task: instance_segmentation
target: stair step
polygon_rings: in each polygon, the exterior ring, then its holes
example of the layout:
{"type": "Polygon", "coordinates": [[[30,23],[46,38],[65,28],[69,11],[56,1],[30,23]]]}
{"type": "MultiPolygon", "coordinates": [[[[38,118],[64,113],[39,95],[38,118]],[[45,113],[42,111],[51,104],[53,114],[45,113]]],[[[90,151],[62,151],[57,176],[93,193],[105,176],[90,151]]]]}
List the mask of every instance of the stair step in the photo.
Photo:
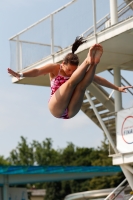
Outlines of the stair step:
{"type": "Polygon", "coordinates": [[[102,105],[97,107],[98,112],[103,111],[108,111],[107,107],[106,109],[105,106],[102,105]]]}
{"type": "Polygon", "coordinates": [[[115,119],[111,119],[103,121],[105,125],[111,124],[115,124],[115,119]]]}
{"type": "Polygon", "coordinates": [[[100,115],[102,119],[107,118],[109,119],[111,117],[115,117],[113,115],[111,116],[112,115],[108,116],[108,115],[110,112],[108,110],[108,112],[100,114],[100,115]]]}

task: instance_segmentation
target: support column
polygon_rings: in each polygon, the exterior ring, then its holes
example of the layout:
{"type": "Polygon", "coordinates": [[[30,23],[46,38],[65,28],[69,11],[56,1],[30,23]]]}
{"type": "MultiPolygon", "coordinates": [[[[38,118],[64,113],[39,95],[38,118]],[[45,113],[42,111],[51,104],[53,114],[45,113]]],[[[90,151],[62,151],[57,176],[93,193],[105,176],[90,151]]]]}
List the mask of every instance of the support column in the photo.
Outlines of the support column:
{"type": "Polygon", "coordinates": [[[119,167],[121,167],[124,174],[132,190],[133,190],[133,174],[128,170],[126,168],[124,165],[124,164],[119,167]]]}
{"type": "MultiPolygon", "coordinates": [[[[122,109],[122,94],[120,92],[116,91],[114,91],[115,101],[115,112],[117,112],[122,109]]],[[[121,75],[120,68],[116,67],[114,69],[114,84],[118,86],[121,86],[121,75]]]]}
{"type": "Polygon", "coordinates": [[[117,5],[117,0],[110,0],[110,9],[111,21],[111,25],[113,25],[117,23],[118,22],[118,18],[117,5]]]}
{"type": "Polygon", "coordinates": [[[8,175],[4,175],[4,179],[3,190],[3,200],[8,200],[9,196],[9,190],[8,179],[8,175]]]}

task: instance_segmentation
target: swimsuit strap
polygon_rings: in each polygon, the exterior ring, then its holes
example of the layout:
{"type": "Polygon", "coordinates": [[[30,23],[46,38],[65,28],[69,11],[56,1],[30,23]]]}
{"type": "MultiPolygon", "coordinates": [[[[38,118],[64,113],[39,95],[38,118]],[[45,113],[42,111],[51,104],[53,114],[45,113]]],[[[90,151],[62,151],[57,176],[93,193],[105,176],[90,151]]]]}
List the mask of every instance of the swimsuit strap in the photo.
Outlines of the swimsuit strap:
{"type": "Polygon", "coordinates": [[[59,71],[57,76],[61,74],[60,73],[62,65],[60,63],[60,66],[59,71]]]}
{"type": "Polygon", "coordinates": [[[55,78],[59,76],[69,79],[71,77],[64,76],[60,74],[61,68],[62,68],[62,64],[60,64],[60,68],[58,74],[55,78]]]}

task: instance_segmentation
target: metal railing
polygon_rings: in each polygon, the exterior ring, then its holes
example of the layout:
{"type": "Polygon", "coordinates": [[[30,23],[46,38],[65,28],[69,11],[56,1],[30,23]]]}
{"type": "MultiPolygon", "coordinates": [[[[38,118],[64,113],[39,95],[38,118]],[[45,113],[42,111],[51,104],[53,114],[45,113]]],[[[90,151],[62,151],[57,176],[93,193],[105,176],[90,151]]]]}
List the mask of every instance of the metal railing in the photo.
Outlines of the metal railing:
{"type": "MultiPolygon", "coordinates": [[[[14,60],[13,65],[16,65],[16,70],[19,71],[31,64],[32,64],[38,60],[39,60],[49,55],[54,54],[56,47],[56,51],[58,51],[62,49],[63,48],[59,45],[55,45],[54,40],[54,15],[58,13],[64,9],[68,7],[72,4],[78,0],[72,0],[72,1],[68,3],[62,7],[55,11],[49,15],[48,15],[42,19],[20,32],[9,39],[10,40],[11,54],[11,63],[12,61],[12,56],[13,58],[12,51],[16,52],[14,54],[14,60]],[[49,47],[46,53],[43,54],[43,56],[38,56],[38,59],[34,59],[35,54],[34,53],[32,61],[26,62],[26,64],[22,63],[24,62],[23,57],[25,56],[23,47],[26,43],[27,44],[31,46],[31,50],[33,46],[33,45],[37,48],[38,46],[45,47],[49,47]],[[44,28],[48,29],[49,27],[49,32],[47,29],[47,38],[46,43],[44,42],[38,42],[38,38],[35,38],[30,35],[26,36],[26,40],[21,38],[25,38],[26,33],[31,31],[37,27],[39,28],[39,25],[42,24],[47,21],[48,19],[49,26],[46,22],[46,27],[44,28]]],[[[26,47],[25,50],[26,52],[26,47]]],[[[44,48],[43,49],[45,52],[44,48]]],[[[44,36],[45,38],[45,35],[44,36]]],[[[28,49],[28,46],[27,47],[28,49]]]]}
{"type": "Polygon", "coordinates": [[[132,197],[128,200],[133,200],[133,196],[130,196],[132,197]]]}
{"type": "MultiPolygon", "coordinates": [[[[127,5],[124,1],[118,8],[118,22],[120,22],[128,18],[129,17],[133,16],[133,11],[130,7],[131,4],[133,4],[133,1],[132,1],[127,5]]],[[[97,33],[109,27],[110,25],[111,27],[110,14],[110,13],[106,15],[96,23],[96,27],[97,33]]],[[[81,34],[81,35],[85,37],[88,36],[93,35],[94,33],[94,26],[91,26],[90,28],[81,34]]]]}
{"type": "MultiPolygon", "coordinates": [[[[88,21],[88,1],[84,0],[84,4],[79,0],[73,0],[62,7],[49,15],[40,20],[36,23],[25,29],[9,39],[10,40],[11,58],[11,68],[17,71],[20,71],[25,68],[43,59],[48,56],[53,54],[67,47],[72,44],[74,39],[75,39],[75,35],[81,35],[87,37],[94,34],[94,26],[90,26],[90,28],[88,28],[89,25],[85,23],[82,23],[84,18],[88,21]],[[79,27],[77,24],[77,22],[81,25],[79,27]],[[64,25],[62,25],[62,17],[64,25]],[[79,17],[78,20],[76,22],[77,17],[79,17]],[[83,13],[81,13],[82,11],[83,9],[83,13]],[[66,27],[69,26],[69,30],[68,27],[66,27]]],[[[133,16],[133,11],[130,6],[133,2],[133,1],[128,4],[122,3],[118,8],[118,22],[119,22],[133,16]]],[[[96,23],[96,34],[101,31],[109,27],[110,25],[110,14],[107,14],[101,19],[96,23]]],[[[90,15],[89,18],[90,20],[90,15]]]]}
{"type": "MultiPolygon", "coordinates": [[[[121,85],[125,87],[127,84],[129,86],[133,86],[121,75],[121,85]],[[125,83],[122,82],[123,80],[125,83]],[[126,83],[126,85],[124,84],[126,83]]],[[[128,92],[132,95],[133,95],[133,91],[132,93],[133,88],[127,88],[128,92]]],[[[113,72],[110,70],[108,70],[109,73],[113,76],[114,76],[113,72]]],[[[112,96],[111,94],[110,96],[112,96]]]]}
{"type": "Polygon", "coordinates": [[[114,200],[115,200],[118,195],[125,189],[126,186],[127,188],[128,183],[116,194],[115,194],[118,189],[126,182],[128,181],[125,179],[111,192],[104,200],[109,200],[111,196],[111,199],[114,200]],[[112,196],[113,194],[113,198],[112,196]]]}

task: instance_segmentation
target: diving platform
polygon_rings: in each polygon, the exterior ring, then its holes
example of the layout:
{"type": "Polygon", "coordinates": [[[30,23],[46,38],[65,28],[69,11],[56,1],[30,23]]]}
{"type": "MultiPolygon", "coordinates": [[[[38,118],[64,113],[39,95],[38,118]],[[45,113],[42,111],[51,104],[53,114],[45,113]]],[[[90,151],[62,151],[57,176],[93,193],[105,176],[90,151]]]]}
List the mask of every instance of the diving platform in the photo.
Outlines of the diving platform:
{"type": "MultiPolygon", "coordinates": [[[[96,74],[110,69],[119,68],[123,70],[133,71],[133,45],[130,44],[133,40],[133,17],[132,17],[128,19],[109,27],[102,31],[98,33],[97,34],[97,43],[100,43],[103,47],[104,52],[103,53],[101,60],[97,67],[96,74]]],[[[47,56],[41,60],[32,64],[28,66],[23,69],[18,68],[18,71],[24,72],[30,69],[39,68],[49,63],[61,63],[66,54],[70,53],[71,51],[71,46],[70,46],[57,52],[52,55],[47,56]]],[[[44,75],[46,76],[41,76],[33,78],[28,78],[26,77],[18,81],[16,78],[12,78],[12,82],[14,83],[23,84],[33,85],[46,86],[50,86],[49,77],[48,75],[44,75]]],[[[93,35],[91,36],[86,37],[87,42],[80,46],[76,53],[78,56],[81,64],[87,55],[90,47],[96,43],[96,39],[94,35],[93,35]]]]}

